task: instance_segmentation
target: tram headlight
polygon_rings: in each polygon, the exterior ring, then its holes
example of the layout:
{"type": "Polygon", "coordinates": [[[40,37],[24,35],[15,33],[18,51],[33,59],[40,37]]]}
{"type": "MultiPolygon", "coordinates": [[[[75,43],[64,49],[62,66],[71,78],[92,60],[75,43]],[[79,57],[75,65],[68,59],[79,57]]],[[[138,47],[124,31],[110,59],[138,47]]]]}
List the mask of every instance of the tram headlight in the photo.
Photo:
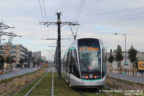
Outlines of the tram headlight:
{"type": "Polygon", "coordinates": [[[85,79],[88,79],[90,77],[86,76],[85,75],[85,79]]]}
{"type": "Polygon", "coordinates": [[[87,75],[82,75],[83,80],[84,79],[88,79],[90,77],[87,75]]]}
{"type": "Polygon", "coordinates": [[[98,76],[94,76],[94,79],[98,78],[96,77],[98,76]]]}

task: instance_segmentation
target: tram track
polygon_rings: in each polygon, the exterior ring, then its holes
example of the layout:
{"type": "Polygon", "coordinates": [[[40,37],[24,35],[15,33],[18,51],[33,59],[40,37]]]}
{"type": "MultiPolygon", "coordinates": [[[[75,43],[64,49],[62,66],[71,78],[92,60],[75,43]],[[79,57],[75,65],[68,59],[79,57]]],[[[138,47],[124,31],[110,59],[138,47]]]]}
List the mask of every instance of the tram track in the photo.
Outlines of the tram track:
{"type": "MultiPolygon", "coordinates": [[[[112,95],[111,94],[107,92],[101,91],[101,93],[102,93],[106,96],[114,96],[112,95]]],[[[105,86],[104,88],[111,90],[109,87],[105,86]]]]}
{"type": "Polygon", "coordinates": [[[37,83],[33,83],[35,84],[31,87],[31,90],[30,88],[24,96],[28,96],[36,94],[38,95],[39,93],[40,95],[42,90],[38,92],[36,90],[40,88],[44,90],[48,90],[43,93],[44,94],[48,94],[46,95],[54,96],[54,68],[49,68],[51,69],[47,70],[45,74],[42,74],[44,75],[39,78],[41,79],[37,79],[39,80],[35,82],[37,83]],[[49,84],[47,85],[51,84],[51,86],[47,87],[46,84],[49,84]]]}
{"type": "Polygon", "coordinates": [[[79,92],[80,96],[87,96],[83,94],[85,93],[79,92]]]}
{"type": "MultiPolygon", "coordinates": [[[[90,93],[95,95],[93,96],[100,96],[100,94],[104,94],[106,96],[114,96],[106,92],[101,92],[103,93],[95,92],[97,93],[90,93]]],[[[86,93],[79,92],[80,96],[90,96],[85,94],[86,93]]]]}
{"type": "Polygon", "coordinates": [[[48,73],[49,72],[46,73],[34,84],[32,88],[28,91],[27,92],[24,96],[29,96],[31,93],[36,87],[43,79],[44,78],[45,78],[48,73]]]}
{"type": "MultiPolygon", "coordinates": [[[[96,89],[97,91],[92,91],[91,89],[85,90],[87,91],[81,90],[79,90],[79,92],[80,96],[102,96],[100,95],[105,96],[115,96],[113,95],[108,92],[102,91],[103,89],[99,90],[101,89],[95,88],[94,90],[96,89]]],[[[103,88],[106,89],[104,88],[111,90],[110,88],[106,86],[106,87],[103,88]]]]}

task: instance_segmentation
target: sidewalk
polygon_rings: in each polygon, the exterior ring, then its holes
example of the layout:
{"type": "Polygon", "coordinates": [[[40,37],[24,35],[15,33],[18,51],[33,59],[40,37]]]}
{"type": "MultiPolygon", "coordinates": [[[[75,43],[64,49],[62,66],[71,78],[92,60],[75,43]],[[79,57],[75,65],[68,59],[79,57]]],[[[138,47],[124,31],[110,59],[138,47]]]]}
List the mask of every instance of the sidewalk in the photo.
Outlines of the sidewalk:
{"type": "Polygon", "coordinates": [[[144,83],[144,77],[131,76],[127,75],[120,74],[114,73],[110,73],[110,71],[107,75],[110,77],[112,77],[125,80],[132,81],[133,82],[144,83]]]}
{"type": "Polygon", "coordinates": [[[5,74],[0,75],[0,80],[6,79],[17,76],[28,73],[38,70],[40,68],[28,68],[26,69],[20,69],[19,71],[13,72],[12,72],[5,74]]]}

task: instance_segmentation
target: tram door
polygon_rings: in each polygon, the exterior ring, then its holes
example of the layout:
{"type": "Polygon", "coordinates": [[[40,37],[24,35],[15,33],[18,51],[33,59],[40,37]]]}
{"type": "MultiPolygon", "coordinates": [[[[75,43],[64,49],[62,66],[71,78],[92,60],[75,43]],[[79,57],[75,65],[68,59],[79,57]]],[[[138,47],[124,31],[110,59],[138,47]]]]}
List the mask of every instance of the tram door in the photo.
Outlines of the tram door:
{"type": "Polygon", "coordinates": [[[70,55],[71,51],[68,51],[67,55],[66,58],[67,56],[66,61],[66,74],[67,76],[66,77],[69,83],[70,81],[70,66],[69,68],[70,64],[70,55]]]}
{"type": "Polygon", "coordinates": [[[74,76],[79,78],[80,77],[79,72],[78,62],[76,53],[76,49],[73,48],[70,52],[69,59],[70,57],[70,61],[69,70],[70,74],[74,75],[74,76]]]}

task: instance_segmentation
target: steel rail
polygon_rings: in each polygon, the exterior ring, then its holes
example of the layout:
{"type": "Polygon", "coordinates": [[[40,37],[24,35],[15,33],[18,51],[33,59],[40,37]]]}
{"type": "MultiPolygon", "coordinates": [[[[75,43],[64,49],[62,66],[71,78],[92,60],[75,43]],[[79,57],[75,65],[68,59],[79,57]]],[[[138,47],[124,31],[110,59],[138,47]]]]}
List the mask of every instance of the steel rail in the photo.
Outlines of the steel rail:
{"type": "Polygon", "coordinates": [[[48,72],[43,76],[41,77],[39,81],[35,83],[35,85],[23,96],[29,96],[29,95],[32,91],[41,81],[44,77],[47,77],[45,76],[49,73],[48,72]]]}
{"type": "Polygon", "coordinates": [[[52,79],[52,85],[51,92],[51,96],[54,96],[54,68],[53,66],[53,70],[52,79]]]}

